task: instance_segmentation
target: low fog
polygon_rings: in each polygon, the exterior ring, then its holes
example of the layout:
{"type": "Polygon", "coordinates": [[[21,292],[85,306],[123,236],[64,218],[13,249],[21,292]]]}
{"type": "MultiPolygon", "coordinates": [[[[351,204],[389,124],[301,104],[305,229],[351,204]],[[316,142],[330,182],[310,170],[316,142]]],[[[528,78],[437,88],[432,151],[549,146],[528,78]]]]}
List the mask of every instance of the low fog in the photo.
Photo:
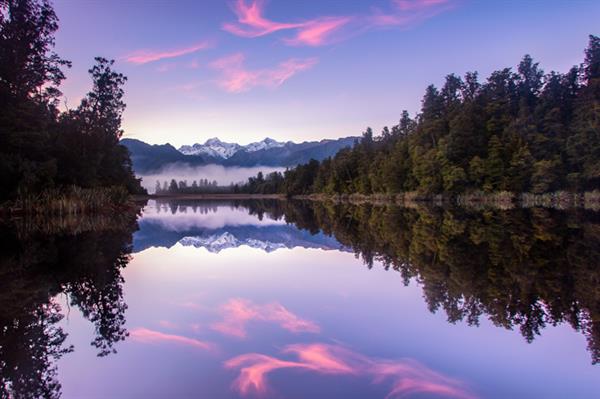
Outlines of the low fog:
{"type": "Polygon", "coordinates": [[[275,220],[268,217],[261,219],[256,215],[251,215],[246,208],[237,208],[227,205],[217,205],[212,211],[204,212],[201,206],[198,212],[194,212],[192,206],[179,206],[177,212],[173,214],[170,206],[166,203],[161,204],[150,200],[149,205],[144,208],[142,221],[154,223],[159,225],[165,230],[177,232],[184,232],[192,230],[205,229],[214,230],[223,228],[228,226],[232,227],[243,226],[264,226],[287,225],[284,219],[275,220]]]}
{"type": "Polygon", "coordinates": [[[160,181],[162,186],[164,181],[170,182],[172,178],[178,182],[186,179],[189,185],[195,180],[206,179],[210,181],[216,180],[220,186],[238,183],[245,183],[249,177],[255,176],[261,170],[265,175],[274,171],[278,171],[282,172],[286,169],[282,167],[269,167],[265,166],[245,167],[226,167],[214,164],[199,166],[193,166],[178,164],[170,164],[161,169],[159,172],[151,174],[138,174],[142,179],[142,186],[147,189],[149,193],[155,192],[156,180],[160,181]]]}

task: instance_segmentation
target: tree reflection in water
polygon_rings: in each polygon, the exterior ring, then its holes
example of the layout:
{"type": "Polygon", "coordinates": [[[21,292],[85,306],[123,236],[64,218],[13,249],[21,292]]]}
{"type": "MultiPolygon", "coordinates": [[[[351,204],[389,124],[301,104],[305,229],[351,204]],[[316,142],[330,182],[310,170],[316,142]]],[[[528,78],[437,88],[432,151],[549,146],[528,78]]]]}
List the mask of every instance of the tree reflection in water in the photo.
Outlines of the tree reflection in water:
{"type": "MultiPolygon", "coordinates": [[[[387,269],[399,272],[405,284],[415,280],[421,285],[428,308],[433,312],[444,310],[450,323],[463,321],[476,326],[484,316],[497,326],[510,329],[518,328],[527,341],[532,341],[546,326],[567,323],[586,337],[592,362],[600,363],[600,214],[583,210],[561,211],[549,209],[473,210],[462,208],[401,207],[286,201],[229,202],[232,207],[241,207],[259,218],[281,219],[313,234],[320,232],[334,236],[343,246],[351,248],[370,269],[378,261],[387,269]]],[[[115,352],[115,344],[127,338],[122,270],[129,262],[133,232],[137,229],[136,211],[116,217],[89,217],[72,219],[22,221],[0,227],[0,397],[59,397],[61,391],[55,361],[74,348],[65,344],[66,334],[59,326],[63,313],[55,299],[61,293],[96,327],[92,343],[100,357],[115,352]]],[[[176,213],[196,204],[173,203],[167,210],[176,213]]],[[[197,209],[208,209],[201,202],[197,209]]]]}
{"type": "Polygon", "coordinates": [[[497,326],[509,329],[518,328],[527,341],[531,342],[546,326],[567,323],[586,337],[593,364],[600,362],[600,213],[581,210],[563,211],[539,208],[502,210],[493,209],[473,210],[462,208],[449,209],[424,207],[404,208],[393,206],[354,205],[313,202],[289,202],[263,201],[249,205],[252,213],[277,218],[285,217],[286,221],[314,233],[320,231],[333,236],[342,244],[351,248],[370,269],[376,260],[401,274],[406,285],[413,279],[421,285],[429,310],[433,312],[443,309],[450,323],[464,320],[471,325],[478,325],[481,317],[486,317],[497,326]]]}
{"type": "Polygon", "coordinates": [[[53,219],[49,220],[23,220],[0,227],[0,396],[23,398],[55,398],[60,396],[61,386],[58,381],[55,363],[62,355],[72,351],[74,347],[65,345],[66,334],[58,324],[63,317],[60,306],[54,298],[60,294],[66,294],[70,306],[76,306],[95,327],[95,337],[91,344],[98,349],[98,356],[104,356],[115,351],[115,344],[126,338],[125,319],[126,306],[123,297],[121,269],[128,263],[131,250],[132,234],[136,229],[136,209],[129,213],[108,217],[103,216],[53,219]]]}

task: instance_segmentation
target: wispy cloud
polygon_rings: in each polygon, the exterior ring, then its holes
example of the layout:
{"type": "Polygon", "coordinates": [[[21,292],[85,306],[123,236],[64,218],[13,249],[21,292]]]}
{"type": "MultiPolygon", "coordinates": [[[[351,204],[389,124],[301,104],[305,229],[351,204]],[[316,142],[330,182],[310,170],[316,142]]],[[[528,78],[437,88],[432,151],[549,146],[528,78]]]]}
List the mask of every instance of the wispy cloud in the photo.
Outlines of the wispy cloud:
{"type": "Polygon", "coordinates": [[[223,29],[238,36],[249,37],[258,37],[281,30],[297,28],[304,25],[301,23],[278,23],[267,19],[263,16],[264,6],[264,0],[253,0],[249,2],[245,0],[236,0],[231,7],[238,19],[238,23],[226,23],[222,25],[223,29]]]}
{"type": "Polygon", "coordinates": [[[386,11],[374,7],[367,13],[355,15],[321,16],[311,19],[295,22],[276,22],[265,17],[265,2],[261,0],[236,0],[231,7],[237,18],[237,22],[227,22],[222,25],[223,29],[233,34],[244,37],[253,38],[284,30],[295,30],[295,36],[282,39],[285,44],[295,46],[319,46],[333,43],[365,31],[376,28],[389,27],[407,27],[423,21],[451,8],[457,0],[391,0],[390,10],[386,11]]]}
{"type": "Polygon", "coordinates": [[[259,321],[270,322],[278,325],[284,329],[294,333],[307,332],[316,333],[320,331],[319,326],[314,322],[300,317],[293,313],[277,302],[262,305],[258,305],[248,300],[239,298],[233,298],[220,307],[220,312],[224,320],[214,323],[211,327],[215,330],[227,335],[234,336],[240,338],[245,338],[247,334],[246,326],[249,321],[259,321]]]}
{"type": "Polygon", "coordinates": [[[135,64],[145,64],[165,59],[169,59],[179,57],[212,47],[212,43],[208,41],[206,41],[187,47],[183,48],[159,51],[157,50],[138,50],[124,57],[127,62],[135,64]]]}
{"type": "Polygon", "coordinates": [[[295,356],[295,360],[286,360],[258,353],[250,353],[235,357],[225,362],[225,367],[231,369],[239,369],[240,373],[233,384],[233,388],[243,395],[254,394],[264,396],[269,393],[270,389],[267,377],[273,371],[284,369],[301,369],[327,375],[349,375],[370,377],[375,384],[389,383],[390,387],[386,398],[403,397],[412,394],[436,395],[459,399],[474,399],[476,396],[468,390],[462,382],[438,373],[411,359],[392,361],[371,358],[350,350],[340,345],[334,345],[321,343],[298,344],[285,347],[282,354],[295,356]]]}
{"type": "Polygon", "coordinates": [[[207,342],[187,337],[179,335],[169,334],[144,328],[138,328],[131,331],[130,334],[131,339],[139,342],[150,343],[173,343],[187,346],[203,350],[211,351],[215,349],[214,344],[207,342]]]}
{"type": "Polygon", "coordinates": [[[282,62],[273,68],[251,70],[244,67],[245,57],[242,53],[236,53],[216,60],[210,64],[211,68],[219,71],[222,74],[218,81],[219,85],[225,90],[232,93],[236,93],[243,92],[258,86],[273,88],[277,87],[299,72],[309,69],[319,61],[315,58],[300,59],[292,58],[282,62]]]}
{"type": "Polygon", "coordinates": [[[232,9],[238,19],[237,23],[228,22],[222,25],[223,29],[231,33],[239,36],[252,38],[262,36],[279,31],[284,30],[297,29],[295,37],[284,39],[284,42],[290,45],[299,45],[318,46],[326,43],[329,36],[335,31],[352,20],[352,17],[322,17],[300,22],[288,23],[275,22],[264,17],[264,12],[265,2],[262,0],[236,0],[232,5],[232,9]]]}
{"type": "Polygon", "coordinates": [[[353,17],[341,16],[343,17],[330,17],[322,18],[308,22],[298,29],[296,34],[293,38],[283,39],[284,42],[289,45],[296,45],[319,46],[330,43],[332,39],[332,35],[353,20],[353,17]]]}
{"type": "Polygon", "coordinates": [[[373,9],[371,15],[367,16],[367,26],[378,27],[410,27],[443,12],[452,8],[456,5],[454,0],[392,0],[392,7],[391,11],[386,12],[376,8],[373,9]]]}

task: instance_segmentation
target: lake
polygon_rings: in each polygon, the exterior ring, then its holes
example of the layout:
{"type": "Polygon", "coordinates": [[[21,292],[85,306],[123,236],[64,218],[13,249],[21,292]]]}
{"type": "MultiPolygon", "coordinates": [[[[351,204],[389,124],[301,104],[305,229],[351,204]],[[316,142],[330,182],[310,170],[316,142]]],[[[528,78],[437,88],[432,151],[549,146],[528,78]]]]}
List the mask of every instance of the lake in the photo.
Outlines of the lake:
{"type": "Polygon", "coordinates": [[[600,311],[600,213],[587,210],[519,209],[482,209],[378,206],[286,201],[151,201],[134,214],[51,220],[19,220],[1,228],[0,358],[2,397],[127,398],[600,398],[600,311]]]}

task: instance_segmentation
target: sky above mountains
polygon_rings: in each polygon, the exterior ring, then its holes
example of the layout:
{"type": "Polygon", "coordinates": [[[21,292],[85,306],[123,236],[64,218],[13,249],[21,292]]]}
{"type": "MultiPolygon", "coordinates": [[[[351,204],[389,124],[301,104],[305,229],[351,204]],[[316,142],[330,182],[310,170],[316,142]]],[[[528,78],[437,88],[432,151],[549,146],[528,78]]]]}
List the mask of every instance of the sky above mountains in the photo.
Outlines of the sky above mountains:
{"type": "Polygon", "coordinates": [[[417,112],[426,86],[431,83],[440,86],[447,74],[478,70],[483,80],[493,70],[516,65],[524,54],[530,53],[545,71],[556,70],[563,72],[582,59],[588,34],[599,34],[600,1],[557,1],[379,0],[367,1],[319,0],[303,1],[219,0],[87,1],[55,0],[55,9],[61,21],[56,43],[58,54],[74,63],[62,88],[67,106],[75,107],[91,85],[87,72],[96,55],[116,59],[116,68],[129,77],[126,89],[125,137],[136,138],[151,143],[192,144],[216,136],[223,140],[245,144],[268,136],[281,141],[301,141],[357,135],[369,125],[378,131],[384,126],[396,124],[402,109],[417,112]]]}

